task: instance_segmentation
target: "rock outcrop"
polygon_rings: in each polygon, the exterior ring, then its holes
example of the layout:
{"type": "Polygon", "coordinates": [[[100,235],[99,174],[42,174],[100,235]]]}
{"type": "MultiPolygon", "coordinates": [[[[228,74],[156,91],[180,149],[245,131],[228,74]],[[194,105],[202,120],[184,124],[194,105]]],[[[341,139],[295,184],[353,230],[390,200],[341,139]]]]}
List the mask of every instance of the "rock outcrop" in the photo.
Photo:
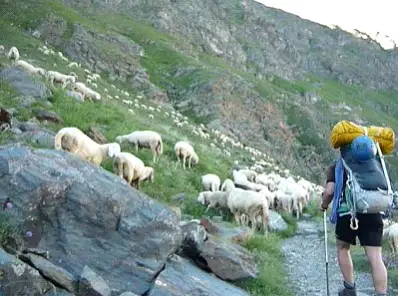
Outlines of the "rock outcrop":
{"type": "MultiPolygon", "coordinates": [[[[0,249],[4,273],[0,280],[7,284],[12,278],[15,283],[12,289],[22,295],[76,295],[80,296],[97,295],[106,296],[121,295],[181,296],[185,295],[246,296],[246,292],[222,280],[236,280],[256,277],[258,271],[252,255],[241,246],[223,241],[219,238],[207,233],[203,226],[193,222],[184,225],[181,230],[179,219],[173,211],[132,188],[123,180],[117,176],[80,159],[76,156],[67,152],[43,149],[34,149],[19,145],[7,145],[0,148],[0,200],[8,200],[13,206],[6,209],[3,215],[10,215],[17,226],[12,244],[6,248],[13,256],[0,249]],[[205,265],[194,266],[189,260],[176,254],[181,249],[195,251],[205,265]],[[217,277],[212,276],[208,271],[213,272],[217,277]]],[[[0,286],[0,293],[7,293],[11,287],[6,284],[0,286]]],[[[188,251],[182,255],[197,261],[194,255],[188,251]]]]}

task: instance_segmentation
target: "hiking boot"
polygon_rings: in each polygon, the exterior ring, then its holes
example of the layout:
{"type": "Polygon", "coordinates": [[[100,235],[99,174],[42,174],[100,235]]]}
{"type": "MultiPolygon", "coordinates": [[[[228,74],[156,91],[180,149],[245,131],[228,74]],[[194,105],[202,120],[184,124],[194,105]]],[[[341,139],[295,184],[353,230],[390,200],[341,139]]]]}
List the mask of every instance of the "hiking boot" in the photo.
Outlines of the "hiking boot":
{"type": "Polygon", "coordinates": [[[357,296],[356,289],[350,289],[344,288],[338,292],[338,296],[357,296]]]}

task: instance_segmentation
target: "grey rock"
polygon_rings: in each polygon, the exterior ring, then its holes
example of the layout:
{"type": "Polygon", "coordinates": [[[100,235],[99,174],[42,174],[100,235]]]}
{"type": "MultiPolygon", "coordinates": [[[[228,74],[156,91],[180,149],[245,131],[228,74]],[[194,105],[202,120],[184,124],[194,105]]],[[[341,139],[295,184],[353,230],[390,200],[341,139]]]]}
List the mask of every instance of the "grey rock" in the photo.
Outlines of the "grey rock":
{"type": "Polygon", "coordinates": [[[34,254],[21,254],[19,257],[24,261],[28,263],[40,272],[44,276],[49,279],[54,283],[72,293],[74,293],[76,289],[75,285],[77,282],[75,277],[70,273],[66,270],[60,267],[55,265],[49,261],[42,257],[34,254]]]}
{"type": "Polygon", "coordinates": [[[54,148],[54,143],[55,133],[50,130],[43,128],[37,128],[39,129],[31,130],[27,131],[21,134],[17,135],[17,140],[24,140],[29,142],[40,147],[47,148],[54,148]]]}
{"type": "Polygon", "coordinates": [[[232,281],[245,279],[256,278],[258,274],[258,270],[253,256],[248,250],[236,244],[229,242],[225,242],[209,234],[209,238],[204,243],[202,248],[200,248],[200,256],[206,263],[209,269],[215,274],[222,279],[232,281]]]}
{"type": "Polygon", "coordinates": [[[184,296],[188,295],[193,296],[202,296],[206,295],[210,296],[249,296],[250,294],[241,289],[222,280],[206,272],[191,264],[188,260],[174,254],[169,261],[165,270],[159,276],[152,291],[148,296],[184,296]]]}
{"type": "Polygon", "coordinates": [[[33,98],[38,99],[46,99],[50,97],[51,93],[50,91],[43,82],[33,80],[31,76],[22,70],[17,67],[12,66],[5,68],[0,71],[0,78],[2,78],[9,82],[15,90],[19,93],[24,96],[33,98]]]}
{"type": "Polygon", "coordinates": [[[140,296],[131,292],[125,292],[119,295],[120,296],[140,296]]]}
{"type": "Polygon", "coordinates": [[[189,257],[195,258],[198,254],[198,250],[200,250],[203,246],[204,242],[207,238],[207,233],[204,227],[195,222],[189,222],[181,221],[180,224],[182,230],[183,236],[183,242],[181,246],[182,252],[186,254],[189,257]]]}
{"type": "Polygon", "coordinates": [[[207,232],[213,235],[220,237],[224,240],[239,244],[244,242],[253,236],[253,231],[248,227],[243,226],[237,227],[233,224],[225,221],[219,222],[205,218],[201,219],[201,225],[205,228],[207,232]]]}
{"type": "Polygon", "coordinates": [[[0,150],[0,200],[9,197],[13,204],[13,211],[19,212],[20,222],[26,230],[33,229],[33,236],[27,240],[29,246],[47,250],[51,253],[50,261],[78,277],[86,265],[105,280],[112,290],[129,291],[141,295],[150,289],[154,274],[169,256],[175,252],[182,242],[182,235],[176,215],[169,209],[142,193],[131,188],[119,177],[80,159],[79,157],[63,151],[30,148],[22,146],[3,146],[0,150]],[[33,220],[25,220],[29,215],[33,220]]]}
{"type": "Polygon", "coordinates": [[[85,266],[81,275],[79,282],[79,294],[81,295],[94,296],[108,296],[111,294],[111,290],[102,277],[101,277],[97,275],[87,266],[85,266]]]}
{"type": "Polygon", "coordinates": [[[288,225],[281,215],[278,213],[272,210],[269,210],[269,227],[270,231],[284,231],[288,229],[288,225]]]}
{"type": "Polygon", "coordinates": [[[7,253],[2,249],[0,249],[0,295],[25,295],[29,296],[44,295],[46,291],[54,289],[54,286],[43,278],[38,271],[15,257],[7,253]]]}
{"type": "Polygon", "coordinates": [[[63,122],[62,118],[57,114],[55,112],[49,111],[42,109],[34,109],[33,111],[36,117],[37,118],[41,121],[43,121],[44,120],[62,124],[63,122]]]}

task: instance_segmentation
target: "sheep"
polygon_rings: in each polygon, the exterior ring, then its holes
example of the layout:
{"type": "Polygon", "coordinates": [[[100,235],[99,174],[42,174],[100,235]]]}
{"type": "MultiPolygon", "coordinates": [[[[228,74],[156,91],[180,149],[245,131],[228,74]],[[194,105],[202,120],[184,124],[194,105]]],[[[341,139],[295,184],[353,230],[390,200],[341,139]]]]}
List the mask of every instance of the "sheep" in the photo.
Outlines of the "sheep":
{"type": "Polygon", "coordinates": [[[199,193],[197,200],[200,203],[204,205],[208,205],[205,211],[205,214],[209,209],[213,208],[217,208],[221,209],[223,208],[227,208],[227,204],[228,192],[219,191],[215,192],[209,191],[203,191],[199,193]]]}
{"type": "Polygon", "coordinates": [[[120,146],[118,143],[98,144],[76,127],[65,127],[58,131],[55,137],[54,141],[54,145],[56,150],[65,150],[77,155],[82,158],[98,166],[102,163],[102,161],[108,158],[112,158],[117,155],[121,152],[120,146]]]}
{"type": "Polygon", "coordinates": [[[52,86],[54,86],[54,82],[61,82],[62,84],[62,89],[63,89],[69,84],[73,84],[76,82],[76,78],[74,76],[68,75],[63,74],[56,71],[48,71],[46,74],[47,79],[51,82],[52,86]]]}
{"type": "Polygon", "coordinates": [[[188,159],[188,167],[191,168],[191,163],[195,164],[196,166],[199,162],[199,158],[191,144],[185,141],[180,141],[175,144],[174,148],[175,154],[176,155],[178,160],[177,159],[176,168],[180,162],[180,157],[184,158],[182,162],[183,168],[185,171],[185,167],[186,159],[188,159]]]}
{"type": "Polygon", "coordinates": [[[247,184],[248,182],[246,175],[240,172],[241,171],[233,170],[233,180],[235,184],[247,184]]]}
{"type": "Polygon", "coordinates": [[[139,178],[140,174],[144,171],[145,167],[144,162],[140,159],[132,154],[127,152],[122,152],[113,158],[113,170],[118,176],[127,181],[127,183],[138,190],[139,188],[139,178]]]}
{"type": "Polygon", "coordinates": [[[242,169],[238,171],[246,176],[248,181],[252,182],[256,182],[257,173],[256,172],[249,169],[242,169]]]}
{"type": "Polygon", "coordinates": [[[388,223],[384,218],[383,222],[384,226],[383,231],[383,237],[386,237],[388,241],[389,245],[390,248],[393,255],[397,255],[398,253],[398,223],[396,223],[392,221],[388,221],[388,223]]]}
{"type": "Polygon", "coordinates": [[[143,171],[142,172],[139,176],[139,182],[146,181],[151,181],[149,182],[154,183],[154,170],[153,168],[149,166],[145,166],[143,171]]]}
{"type": "Polygon", "coordinates": [[[275,193],[270,191],[266,188],[259,191],[259,193],[263,195],[267,200],[269,204],[270,208],[274,208],[275,206],[275,193]]]}
{"type": "Polygon", "coordinates": [[[129,134],[125,135],[117,136],[115,141],[121,144],[126,141],[130,143],[130,144],[134,144],[136,148],[136,152],[138,153],[138,148],[150,148],[152,152],[153,158],[153,163],[157,163],[161,154],[162,156],[163,150],[163,144],[161,135],[156,132],[149,130],[143,130],[141,131],[135,131],[129,134]]]}
{"type": "Polygon", "coordinates": [[[98,93],[87,87],[84,83],[78,82],[74,83],[74,84],[72,88],[76,91],[82,93],[84,98],[88,98],[92,103],[92,99],[99,100],[101,100],[101,95],[98,93]]]}
{"type": "Polygon", "coordinates": [[[68,67],[72,68],[73,67],[78,67],[78,64],[75,62],[70,62],[72,63],[68,64],[68,67]]]}
{"type": "Polygon", "coordinates": [[[285,192],[281,190],[276,190],[278,191],[274,192],[275,196],[275,208],[276,208],[281,211],[284,211],[290,213],[292,212],[293,202],[293,197],[285,192]]]}
{"type": "Polygon", "coordinates": [[[46,71],[44,69],[35,67],[27,62],[19,59],[13,64],[20,67],[27,72],[31,74],[38,74],[42,76],[44,76],[46,75],[46,71]]]}
{"type": "Polygon", "coordinates": [[[206,191],[219,191],[220,183],[221,183],[220,179],[217,175],[213,174],[206,174],[201,177],[201,181],[203,186],[203,190],[206,191]]]}
{"type": "Polygon", "coordinates": [[[234,182],[230,179],[226,179],[223,183],[221,187],[221,191],[227,191],[227,192],[235,188],[235,186],[234,182]]]}
{"type": "Polygon", "coordinates": [[[78,76],[75,72],[71,72],[67,75],[73,76],[76,78],[76,82],[78,80],[78,76]]]}
{"type": "Polygon", "coordinates": [[[235,220],[238,225],[244,224],[242,217],[243,215],[247,216],[250,222],[253,229],[257,226],[257,215],[261,215],[263,227],[265,234],[268,230],[267,227],[269,219],[269,205],[267,199],[262,195],[257,192],[251,191],[246,191],[240,188],[236,188],[228,192],[227,206],[233,215],[235,220]]]}
{"type": "Polygon", "coordinates": [[[13,63],[17,61],[19,59],[20,55],[19,50],[16,48],[18,47],[12,46],[7,55],[7,58],[13,61],[13,63]]]}

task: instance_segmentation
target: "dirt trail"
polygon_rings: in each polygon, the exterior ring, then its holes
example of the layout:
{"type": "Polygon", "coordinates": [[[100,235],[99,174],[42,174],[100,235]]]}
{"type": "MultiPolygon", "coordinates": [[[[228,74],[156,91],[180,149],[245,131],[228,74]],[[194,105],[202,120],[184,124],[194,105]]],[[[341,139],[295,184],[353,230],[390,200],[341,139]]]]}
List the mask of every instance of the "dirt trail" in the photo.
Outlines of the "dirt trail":
{"type": "MultiPolygon", "coordinates": [[[[298,221],[298,231],[296,235],[285,240],[282,244],[282,251],[285,256],[285,267],[288,273],[290,285],[296,296],[326,296],[326,281],[325,258],[323,227],[322,222],[316,222],[309,220],[298,221]]],[[[335,245],[329,243],[328,247],[329,259],[329,277],[330,295],[335,296],[342,287],[342,279],[337,261],[337,257],[335,245]]],[[[372,295],[373,291],[373,286],[371,274],[355,271],[355,278],[357,283],[358,291],[362,292],[357,296],[372,295]]],[[[329,227],[328,236],[333,236],[334,234],[331,224],[329,227]]]]}

